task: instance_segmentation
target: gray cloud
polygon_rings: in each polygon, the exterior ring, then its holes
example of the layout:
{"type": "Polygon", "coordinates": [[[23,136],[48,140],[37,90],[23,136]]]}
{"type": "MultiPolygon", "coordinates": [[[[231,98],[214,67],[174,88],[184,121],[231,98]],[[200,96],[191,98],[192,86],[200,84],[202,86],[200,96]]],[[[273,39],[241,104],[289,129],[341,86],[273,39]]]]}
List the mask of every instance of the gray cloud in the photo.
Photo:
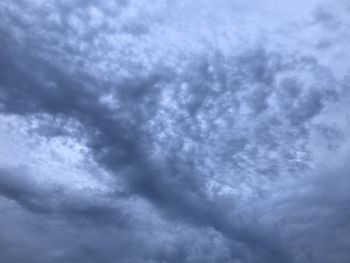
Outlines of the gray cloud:
{"type": "MultiPolygon", "coordinates": [[[[331,66],[322,64],[312,52],[308,55],[272,47],[266,42],[239,44],[237,49],[224,48],[217,34],[222,29],[228,36],[234,32],[224,27],[226,14],[222,9],[222,17],[212,14],[211,5],[196,6],[203,14],[194,15],[192,6],[156,1],[154,8],[143,2],[105,2],[60,1],[45,3],[24,1],[11,3],[5,1],[0,7],[5,22],[0,28],[0,108],[2,116],[15,116],[38,122],[38,127],[32,131],[42,139],[69,138],[83,143],[99,167],[108,173],[107,191],[75,191],[35,181],[35,173],[8,166],[0,168],[0,207],[7,213],[11,207],[24,215],[28,222],[8,213],[0,222],[4,227],[14,220],[32,243],[10,228],[0,242],[0,248],[8,262],[22,262],[24,257],[33,262],[113,262],[117,259],[121,262],[325,262],[346,262],[347,258],[346,205],[348,198],[343,187],[348,185],[344,171],[335,167],[334,194],[326,196],[330,176],[324,175],[316,165],[318,146],[312,143],[320,128],[325,144],[333,144],[332,153],[341,153],[342,128],[328,124],[327,114],[347,96],[346,82],[335,75],[331,66]],[[336,237],[339,241],[327,250],[327,237],[336,237]],[[32,219],[43,225],[42,233],[31,226],[32,219]],[[180,24],[185,20],[192,24],[192,34],[180,24]],[[13,252],[14,245],[22,248],[23,253],[13,252]],[[181,44],[182,40],[189,47],[187,52],[181,44]],[[200,23],[207,11],[209,19],[200,23]],[[210,19],[217,20],[217,26],[211,24],[210,19]],[[216,38],[220,43],[212,45],[216,38]]],[[[333,18],[316,6],[309,15],[317,23],[329,23],[333,18]]],[[[224,1],[220,1],[221,8],[234,8],[224,1]]],[[[244,15],[250,8],[238,5],[244,15]]],[[[233,17],[231,23],[242,20],[233,17]]],[[[279,35],[271,32],[271,38],[279,35]]]]}

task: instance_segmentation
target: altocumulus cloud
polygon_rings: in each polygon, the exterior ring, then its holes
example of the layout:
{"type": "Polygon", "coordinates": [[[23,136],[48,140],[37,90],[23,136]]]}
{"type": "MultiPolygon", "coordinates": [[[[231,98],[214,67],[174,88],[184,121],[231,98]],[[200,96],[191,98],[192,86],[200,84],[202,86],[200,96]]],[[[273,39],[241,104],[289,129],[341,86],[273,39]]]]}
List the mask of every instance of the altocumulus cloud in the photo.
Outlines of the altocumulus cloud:
{"type": "Polygon", "coordinates": [[[6,0],[0,2],[0,233],[0,261],[5,263],[106,262],[136,263],[187,262],[279,263],[334,262],[345,263],[350,260],[350,195],[348,190],[350,183],[348,158],[350,151],[349,84],[350,5],[345,1],[239,1],[164,1],[80,1],[6,0]]]}

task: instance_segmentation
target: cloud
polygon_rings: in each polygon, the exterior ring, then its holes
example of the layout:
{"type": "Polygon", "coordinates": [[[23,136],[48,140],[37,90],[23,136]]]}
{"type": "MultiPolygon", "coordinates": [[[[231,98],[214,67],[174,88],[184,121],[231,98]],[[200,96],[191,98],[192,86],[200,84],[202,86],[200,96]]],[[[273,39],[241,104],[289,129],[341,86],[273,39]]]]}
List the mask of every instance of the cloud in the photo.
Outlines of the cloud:
{"type": "MultiPolygon", "coordinates": [[[[0,170],[0,207],[8,213],[0,223],[5,226],[13,219],[33,241],[23,240],[18,232],[11,240],[12,229],[7,230],[4,238],[0,240],[0,248],[9,262],[20,262],[23,258],[7,248],[18,244],[33,262],[113,262],[117,258],[122,262],[314,262],[326,262],[335,258],[339,262],[346,262],[346,237],[340,233],[349,215],[341,212],[348,198],[341,185],[348,185],[344,171],[333,166],[336,177],[333,188],[338,190],[325,201],[323,195],[327,190],[329,179],[316,164],[319,147],[313,144],[314,136],[322,134],[324,143],[334,145],[329,154],[335,154],[344,150],[338,141],[345,138],[324,135],[345,133],[347,128],[328,124],[331,114],[344,114],[344,109],[331,109],[348,97],[346,80],[336,74],[332,63],[325,63],[309,49],[313,40],[300,51],[288,48],[294,43],[285,35],[295,34],[300,25],[310,26],[310,18],[315,23],[329,23],[333,16],[326,15],[321,7],[311,4],[305,17],[296,22],[292,12],[282,8],[223,1],[216,5],[196,1],[192,4],[177,2],[157,1],[151,6],[145,1],[135,2],[58,1],[54,2],[28,1],[10,3],[5,1],[0,7],[5,22],[0,28],[0,109],[3,116],[12,116],[37,123],[35,129],[25,130],[26,138],[36,135],[38,142],[47,140],[46,148],[57,138],[81,143],[88,150],[80,161],[85,170],[92,167],[85,162],[93,162],[108,175],[106,179],[95,177],[107,190],[71,188],[67,183],[58,185],[37,181],[34,171],[3,164],[0,170]],[[273,20],[263,21],[262,9],[272,14],[288,13],[282,25],[273,20]],[[18,214],[9,215],[12,206],[27,219],[43,224],[43,233],[20,219],[18,214]],[[326,250],[327,237],[336,236],[339,242],[326,250]],[[289,28],[287,34],[281,35],[281,28],[289,28]],[[238,29],[247,30],[247,34],[237,33],[238,29]],[[333,226],[335,231],[320,231],[333,226]],[[246,14],[253,18],[244,23],[246,14]],[[234,9],[235,17],[228,16],[234,9]],[[300,214],[301,209],[311,211],[300,214]]],[[[85,172],[79,171],[78,178],[89,180],[85,172]]],[[[13,121],[14,130],[21,128],[21,122],[13,121]]],[[[22,161],[23,167],[33,166],[28,159],[22,161]]],[[[19,137],[14,132],[7,136],[19,137]]],[[[64,175],[59,170],[56,178],[64,175]]],[[[298,32],[298,40],[304,32],[298,32]]]]}

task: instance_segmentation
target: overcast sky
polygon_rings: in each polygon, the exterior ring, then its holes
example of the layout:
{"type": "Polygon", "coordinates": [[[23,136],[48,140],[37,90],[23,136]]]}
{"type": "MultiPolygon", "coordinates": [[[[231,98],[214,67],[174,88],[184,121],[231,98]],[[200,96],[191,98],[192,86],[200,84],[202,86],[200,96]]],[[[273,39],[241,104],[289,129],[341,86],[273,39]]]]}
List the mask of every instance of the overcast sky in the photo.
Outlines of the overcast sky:
{"type": "Polygon", "coordinates": [[[350,4],[347,0],[138,0],[1,0],[0,8],[0,263],[338,263],[348,263],[350,258],[350,4]]]}

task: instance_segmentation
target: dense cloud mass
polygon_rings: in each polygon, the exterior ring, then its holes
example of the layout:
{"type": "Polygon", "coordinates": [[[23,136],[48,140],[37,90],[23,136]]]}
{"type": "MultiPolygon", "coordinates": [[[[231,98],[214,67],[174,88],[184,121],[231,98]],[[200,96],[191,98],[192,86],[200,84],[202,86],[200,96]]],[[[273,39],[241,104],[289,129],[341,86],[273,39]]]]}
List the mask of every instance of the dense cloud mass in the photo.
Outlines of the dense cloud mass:
{"type": "Polygon", "coordinates": [[[350,26],[350,4],[344,0],[334,1],[220,0],[216,1],[118,0],[2,0],[0,7],[0,261],[6,263],[110,262],[127,263],[310,263],[347,263],[350,259],[350,169],[348,159],[350,155],[350,26]]]}

